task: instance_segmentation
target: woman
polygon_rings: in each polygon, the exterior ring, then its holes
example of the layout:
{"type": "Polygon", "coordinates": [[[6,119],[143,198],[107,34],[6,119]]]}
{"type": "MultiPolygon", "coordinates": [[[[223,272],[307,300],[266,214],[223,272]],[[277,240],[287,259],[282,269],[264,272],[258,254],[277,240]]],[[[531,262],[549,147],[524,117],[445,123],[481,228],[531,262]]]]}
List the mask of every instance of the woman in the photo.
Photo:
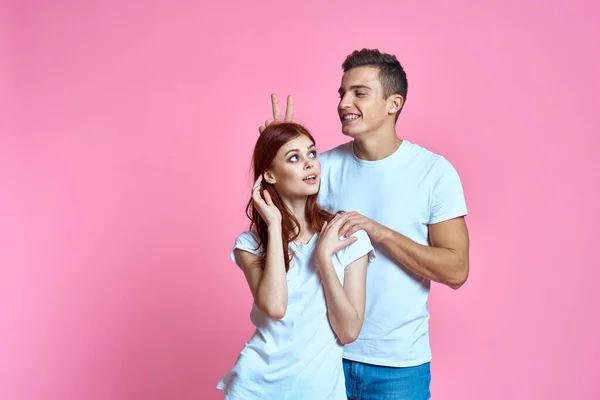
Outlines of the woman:
{"type": "Polygon", "coordinates": [[[317,206],[320,177],[320,166],[313,137],[306,129],[296,123],[280,123],[266,128],[261,134],[254,149],[253,162],[255,182],[246,212],[251,221],[250,230],[239,235],[231,254],[233,260],[243,271],[255,301],[250,316],[256,330],[241,352],[234,367],[216,386],[225,391],[225,399],[312,399],[346,399],[342,357],[343,344],[355,341],[361,329],[364,317],[367,264],[374,250],[366,233],[362,230],[347,239],[338,237],[341,214],[334,216],[317,206]]]}

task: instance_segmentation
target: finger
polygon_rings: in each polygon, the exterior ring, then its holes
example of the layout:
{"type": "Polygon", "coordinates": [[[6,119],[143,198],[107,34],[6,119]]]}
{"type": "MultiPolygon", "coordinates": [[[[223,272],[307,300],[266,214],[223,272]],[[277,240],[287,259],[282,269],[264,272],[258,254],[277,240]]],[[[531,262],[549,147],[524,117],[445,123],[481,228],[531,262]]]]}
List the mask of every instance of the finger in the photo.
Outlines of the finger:
{"type": "Polygon", "coordinates": [[[328,223],[328,227],[335,227],[335,223],[342,217],[342,214],[336,214],[328,223]]]}
{"type": "Polygon", "coordinates": [[[263,196],[265,200],[266,204],[270,205],[270,206],[274,205],[274,204],[270,195],[268,191],[266,190],[263,191],[263,196]]]}
{"type": "Polygon", "coordinates": [[[261,193],[260,188],[258,188],[254,191],[252,196],[255,202],[257,203],[262,207],[266,207],[267,205],[265,198],[263,193],[261,193]]]}
{"type": "Polygon", "coordinates": [[[346,238],[350,237],[359,230],[362,229],[361,225],[359,224],[354,224],[350,226],[349,226],[344,235],[346,238]]]}
{"type": "Polygon", "coordinates": [[[254,197],[261,198],[261,192],[260,194],[261,188],[262,187],[259,183],[259,185],[255,186],[252,191],[252,196],[254,197]]]}
{"type": "Polygon", "coordinates": [[[255,208],[257,206],[261,207],[266,206],[264,199],[263,199],[259,190],[257,190],[252,193],[252,198],[255,204],[255,208]]]}
{"type": "Polygon", "coordinates": [[[261,186],[259,185],[254,187],[253,186],[252,195],[254,197],[260,198],[261,196],[260,192],[261,186]]]}
{"type": "Polygon", "coordinates": [[[331,220],[330,225],[333,229],[339,229],[351,216],[350,214],[346,213],[342,214],[338,214],[331,220]]]}
{"type": "Polygon", "coordinates": [[[350,215],[341,226],[340,226],[338,231],[340,235],[345,236],[346,236],[345,233],[350,225],[360,222],[362,220],[362,216],[352,216],[350,215]]]}
{"type": "Polygon", "coordinates": [[[267,206],[266,204],[260,195],[261,194],[257,194],[253,196],[253,198],[254,208],[258,210],[260,212],[264,210],[267,206]]]}
{"type": "Polygon", "coordinates": [[[260,126],[259,129],[259,133],[262,133],[264,131],[265,127],[266,126],[260,126]]]}
{"type": "Polygon", "coordinates": [[[323,225],[320,232],[323,233],[328,223],[327,222],[326,220],[323,224],[323,225]]]}
{"type": "Polygon", "coordinates": [[[280,119],[280,111],[279,107],[278,98],[276,94],[274,92],[271,96],[272,104],[273,117],[274,121],[279,121],[280,119]]]}
{"type": "Polygon", "coordinates": [[[288,96],[287,101],[286,111],[285,120],[287,122],[292,122],[293,118],[294,108],[293,98],[290,94],[290,96],[288,96]]]}
{"type": "Polygon", "coordinates": [[[355,237],[351,237],[349,238],[344,240],[338,241],[334,249],[334,253],[336,253],[342,249],[356,242],[357,239],[355,237]]]}
{"type": "Polygon", "coordinates": [[[346,214],[342,214],[346,220],[355,219],[365,218],[362,215],[353,213],[344,213],[346,214]]]}
{"type": "Polygon", "coordinates": [[[342,241],[340,246],[338,249],[338,251],[345,247],[349,246],[350,244],[355,243],[358,239],[355,237],[351,237],[342,241]]]}
{"type": "Polygon", "coordinates": [[[339,235],[339,220],[343,218],[343,214],[337,214],[328,222],[327,229],[325,229],[324,234],[329,235],[329,234],[333,235],[339,239],[341,235],[339,235]]]}
{"type": "MultiPolygon", "coordinates": [[[[364,216],[356,212],[352,211],[344,214],[347,216],[346,222],[348,223],[352,221],[353,222],[359,220],[361,220],[365,218],[364,216]]],[[[342,225],[339,230],[340,234],[344,232],[344,226],[342,225]]]]}
{"type": "Polygon", "coordinates": [[[265,128],[271,125],[273,122],[272,120],[266,120],[265,123],[265,128]]]}
{"type": "MultiPolygon", "coordinates": [[[[347,238],[351,236],[357,229],[356,230],[352,231],[352,228],[358,225],[363,226],[361,221],[353,221],[348,223],[338,231],[338,234],[342,237],[347,238]]],[[[362,229],[363,228],[358,228],[358,229],[362,229]]]]}
{"type": "Polygon", "coordinates": [[[253,190],[255,190],[259,188],[263,179],[263,177],[261,173],[256,180],[253,186],[253,190]]]}

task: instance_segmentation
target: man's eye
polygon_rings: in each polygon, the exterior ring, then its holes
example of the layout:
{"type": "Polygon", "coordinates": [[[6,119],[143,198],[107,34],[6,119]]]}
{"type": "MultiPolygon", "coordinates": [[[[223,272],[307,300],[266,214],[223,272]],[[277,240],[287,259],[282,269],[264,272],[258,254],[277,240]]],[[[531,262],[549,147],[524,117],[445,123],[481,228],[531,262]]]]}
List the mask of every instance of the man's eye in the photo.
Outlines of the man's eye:
{"type": "Polygon", "coordinates": [[[359,97],[367,96],[366,95],[366,93],[362,92],[358,92],[355,94],[359,97]]]}

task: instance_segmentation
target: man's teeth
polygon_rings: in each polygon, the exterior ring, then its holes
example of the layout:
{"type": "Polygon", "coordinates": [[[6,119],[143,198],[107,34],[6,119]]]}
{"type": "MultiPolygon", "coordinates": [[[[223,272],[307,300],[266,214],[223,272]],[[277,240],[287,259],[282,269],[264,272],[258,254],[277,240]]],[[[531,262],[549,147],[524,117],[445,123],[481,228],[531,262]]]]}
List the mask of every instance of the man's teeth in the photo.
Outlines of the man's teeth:
{"type": "Polygon", "coordinates": [[[355,120],[359,118],[359,115],[344,115],[343,119],[346,120],[355,120]]]}

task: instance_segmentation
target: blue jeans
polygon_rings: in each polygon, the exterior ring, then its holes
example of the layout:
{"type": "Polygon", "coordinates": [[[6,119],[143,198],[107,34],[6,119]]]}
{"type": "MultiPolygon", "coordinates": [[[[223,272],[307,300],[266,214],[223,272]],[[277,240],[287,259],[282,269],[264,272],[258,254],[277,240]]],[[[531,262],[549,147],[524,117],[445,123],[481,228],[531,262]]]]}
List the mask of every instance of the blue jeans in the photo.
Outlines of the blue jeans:
{"type": "Polygon", "coordinates": [[[427,400],[431,398],[430,389],[431,374],[429,362],[418,366],[410,367],[388,367],[362,363],[344,359],[343,364],[346,383],[346,392],[349,400],[427,400]]]}

